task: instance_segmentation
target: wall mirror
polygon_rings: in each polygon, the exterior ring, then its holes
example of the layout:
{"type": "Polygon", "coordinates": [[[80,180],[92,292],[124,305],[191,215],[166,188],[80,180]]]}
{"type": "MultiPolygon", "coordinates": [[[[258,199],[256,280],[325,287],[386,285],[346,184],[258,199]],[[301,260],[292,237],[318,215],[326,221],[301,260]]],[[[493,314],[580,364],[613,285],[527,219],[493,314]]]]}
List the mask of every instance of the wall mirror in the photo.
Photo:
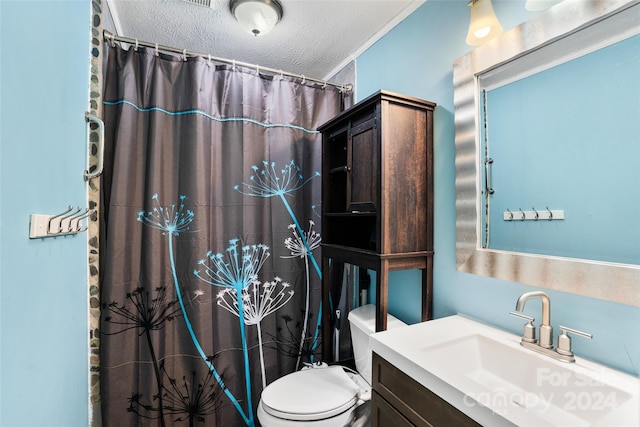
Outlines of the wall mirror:
{"type": "Polygon", "coordinates": [[[640,41],[640,1],[588,1],[566,0],[529,21],[474,50],[454,63],[456,154],[457,270],[633,305],[640,306],[640,197],[637,165],[640,160],[638,78],[638,48],[640,41]],[[596,154],[589,154],[588,145],[593,145],[596,154]],[[598,125],[584,130],[597,119],[598,125]]]}

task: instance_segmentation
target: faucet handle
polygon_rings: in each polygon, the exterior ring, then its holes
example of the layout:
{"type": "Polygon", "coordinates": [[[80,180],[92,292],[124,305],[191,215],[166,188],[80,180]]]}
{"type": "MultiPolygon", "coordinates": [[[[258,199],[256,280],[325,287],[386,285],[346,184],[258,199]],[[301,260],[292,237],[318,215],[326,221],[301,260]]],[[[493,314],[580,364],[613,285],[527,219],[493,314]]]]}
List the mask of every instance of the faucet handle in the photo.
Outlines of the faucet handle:
{"type": "Polygon", "coordinates": [[[592,334],[591,334],[563,326],[559,326],[561,333],[558,337],[557,347],[556,351],[560,354],[573,357],[573,353],[571,347],[571,338],[568,334],[570,333],[574,335],[580,336],[585,338],[592,339],[592,334]]]}
{"type": "Polygon", "coordinates": [[[533,323],[535,319],[531,317],[518,312],[513,311],[509,314],[527,321],[527,324],[525,324],[522,339],[522,341],[531,343],[535,343],[537,342],[535,330],[533,323]]]}

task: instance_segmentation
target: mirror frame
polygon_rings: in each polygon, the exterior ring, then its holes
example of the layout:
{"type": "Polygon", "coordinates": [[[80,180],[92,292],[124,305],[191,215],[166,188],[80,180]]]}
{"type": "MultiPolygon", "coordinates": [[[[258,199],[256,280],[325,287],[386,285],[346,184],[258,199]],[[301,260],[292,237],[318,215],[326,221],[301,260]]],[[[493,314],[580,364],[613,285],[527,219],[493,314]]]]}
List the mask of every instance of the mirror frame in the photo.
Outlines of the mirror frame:
{"type": "Polygon", "coordinates": [[[486,249],[482,248],[480,243],[481,227],[479,214],[481,206],[479,103],[479,80],[513,81],[629,37],[640,32],[640,0],[565,0],[530,20],[477,48],[453,63],[455,123],[456,175],[456,268],[461,271],[640,307],[640,265],[634,265],[486,249]]]}

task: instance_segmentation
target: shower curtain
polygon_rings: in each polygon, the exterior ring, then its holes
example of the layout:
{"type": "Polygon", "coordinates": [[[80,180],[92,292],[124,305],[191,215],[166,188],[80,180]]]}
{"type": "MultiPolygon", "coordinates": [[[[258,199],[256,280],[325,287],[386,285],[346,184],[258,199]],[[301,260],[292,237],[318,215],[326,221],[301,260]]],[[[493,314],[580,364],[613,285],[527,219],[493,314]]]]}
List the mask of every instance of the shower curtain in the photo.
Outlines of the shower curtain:
{"type": "Polygon", "coordinates": [[[305,84],[282,75],[268,76],[251,69],[209,63],[206,58],[184,58],[140,47],[127,49],[116,42],[105,45],[104,117],[106,132],[104,169],[101,192],[103,211],[101,229],[101,399],[103,426],[257,426],[255,412],[263,388],[279,377],[321,359],[320,201],[321,137],[314,129],[340,112],[349,101],[348,95],[333,86],[305,84]]]}

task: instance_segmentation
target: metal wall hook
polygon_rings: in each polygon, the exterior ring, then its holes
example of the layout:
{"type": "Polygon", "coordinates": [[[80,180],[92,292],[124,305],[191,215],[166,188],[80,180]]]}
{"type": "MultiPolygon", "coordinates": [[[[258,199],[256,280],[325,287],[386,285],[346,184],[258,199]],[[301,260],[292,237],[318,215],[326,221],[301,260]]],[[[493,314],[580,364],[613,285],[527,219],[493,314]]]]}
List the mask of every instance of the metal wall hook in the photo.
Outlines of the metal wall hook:
{"type": "Polygon", "coordinates": [[[526,219],[526,215],[524,211],[523,212],[521,208],[519,208],[519,212],[520,211],[522,215],[520,219],[522,221],[524,221],[526,219]]]}
{"type": "Polygon", "coordinates": [[[553,216],[553,212],[549,209],[548,205],[546,208],[547,212],[548,210],[549,216],[548,220],[550,220],[550,221],[554,219],[553,216]]]}
{"type": "Polygon", "coordinates": [[[534,213],[534,220],[536,220],[536,222],[539,218],[539,214],[537,210],[536,209],[532,207],[532,209],[534,213]]]}
{"type": "Polygon", "coordinates": [[[90,216],[94,213],[94,209],[89,209],[87,208],[85,212],[79,216],[75,217],[71,225],[71,230],[73,230],[77,232],[82,232],[87,230],[89,228],[86,226],[83,227],[81,221],[86,218],[90,216]]]}
{"type": "Polygon", "coordinates": [[[70,220],[66,229],[67,232],[79,232],[83,231],[81,224],[82,219],[87,218],[94,211],[87,208],[83,211],[85,212],[80,212],[68,219],[70,220]]]}
{"type": "MultiPolygon", "coordinates": [[[[58,233],[65,232],[69,232],[70,230],[70,224],[72,219],[76,216],[81,213],[82,209],[81,207],[78,207],[75,211],[61,217],[60,217],[58,225],[57,230],[58,233]]],[[[49,228],[50,230],[52,229],[51,224],[49,228]]]]}
{"type": "Polygon", "coordinates": [[[96,211],[93,209],[79,207],[75,208],[72,204],[63,212],[55,215],[37,214],[31,214],[30,219],[30,226],[29,237],[33,239],[37,238],[52,237],[76,234],[87,230],[88,227],[83,225],[83,221],[96,211]]]}
{"type": "Polygon", "coordinates": [[[67,210],[59,214],[49,217],[47,224],[47,233],[51,234],[59,232],[61,220],[62,217],[66,215],[73,210],[73,205],[69,205],[67,210]]]}

